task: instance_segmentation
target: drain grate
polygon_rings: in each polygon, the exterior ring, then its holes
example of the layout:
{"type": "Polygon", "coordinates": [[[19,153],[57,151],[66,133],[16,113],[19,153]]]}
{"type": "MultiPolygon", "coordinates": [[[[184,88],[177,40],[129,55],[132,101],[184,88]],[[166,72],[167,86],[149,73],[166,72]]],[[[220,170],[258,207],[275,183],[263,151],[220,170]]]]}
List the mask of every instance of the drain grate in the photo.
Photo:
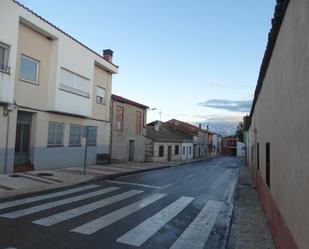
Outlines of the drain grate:
{"type": "Polygon", "coordinates": [[[35,175],[42,176],[53,176],[53,174],[51,173],[38,173],[35,175]]]}

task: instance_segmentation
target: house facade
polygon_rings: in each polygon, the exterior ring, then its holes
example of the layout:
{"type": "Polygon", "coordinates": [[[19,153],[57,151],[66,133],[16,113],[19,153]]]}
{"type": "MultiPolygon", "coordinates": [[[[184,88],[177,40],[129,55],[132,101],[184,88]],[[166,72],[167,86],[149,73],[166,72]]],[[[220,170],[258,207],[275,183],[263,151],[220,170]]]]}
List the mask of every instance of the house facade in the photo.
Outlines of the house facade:
{"type": "Polygon", "coordinates": [[[111,159],[118,161],[136,161],[143,162],[145,161],[146,131],[146,121],[147,111],[148,107],[139,103],[130,100],[117,95],[112,94],[111,113],[112,126],[111,135],[111,159]]]}
{"type": "Polygon", "coordinates": [[[309,123],[308,107],[309,89],[309,1],[296,1],[280,0],[277,4],[268,43],[262,63],[251,110],[250,116],[245,118],[246,161],[250,170],[261,200],[264,211],[277,246],[281,249],[307,249],[309,244],[308,230],[309,224],[309,216],[308,212],[309,198],[308,192],[309,188],[309,169],[308,165],[309,157],[309,135],[308,131],[309,123]]]}
{"type": "Polygon", "coordinates": [[[146,140],[146,162],[165,162],[172,161],[189,160],[193,158],[193,141],[192,137],[172,127],[168,124],[160,121],[155,121],[147,125],[146,140]]]}
{"type": "Polygon", "coordinates": [[[105,50],[103,55],[98,54],[24,6],[14,1],[4,0],[0,2],[0,173],[7,173],[21,170],[34,169],[47,169],[65,166],[80,166],[83,162],[85,139],[82,138],[83,130],[87,127],[87,135],[88,153],[87,164],[96,164],[96,154],[109,153],[110,135],[110,103],[112,80],[112,75],[118,72],[118,67],[112,63],[112,50],[105,50]]]}
{"type": "Polygon", "coordinates": [[[170,119],[172,120],[167,121],[167,123],[181,131],[192,137],[194,145],[193,146],[193,153],[192,157],[195,158],[206,158],[208,155],[208,131],[207,131],[203,129],[202,128],[200,124],[198,127],[191,124],[174,119],[170,119]]]}
{"type": "Polygon", "coordinates": [[[236,136],[233,135],[231,136],[222,137],[221,141],[222,145],[221,150],[221,154],[226,155],[237,155],[237,142],[238,140],[236,136]]]}

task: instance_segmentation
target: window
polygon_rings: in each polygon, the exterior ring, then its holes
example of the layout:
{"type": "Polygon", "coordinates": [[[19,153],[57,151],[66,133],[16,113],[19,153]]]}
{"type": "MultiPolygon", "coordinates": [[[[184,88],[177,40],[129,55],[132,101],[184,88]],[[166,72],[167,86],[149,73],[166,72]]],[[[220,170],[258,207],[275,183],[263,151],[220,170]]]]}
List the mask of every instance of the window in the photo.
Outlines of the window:
{"type": "Polygon", "coordinates": [[[66,69],[62,68],[61,67],[60,76],[60,88],[61,90],[69,92],[75,94],[88,98],[90,98],[90,80],[84,77],[74,73],[66,69]]]}
{"type": "Polygon", "coordinates": [[[63,145],[64,129],[64,124],[60,123],[56,123],[50,122],[48,126],[48,145],[55,146],[61,146],[63,145]]]}
{"type": "Polygon", "coordinates": [[[123,122],[124,108],[121,106],[117,106],[116,109],[116,129],[119,130],[123,130],[123,122]]]}
{"type": "Polygon", "coordinates": [[[96,91],[96,102],[99,104],[105,104],[105,96],[106,90],[104,88],[97,86],[96,91]]]}
{"type": "Polygon", "coordinates": [[[10,48],[9,46],[5,44],[0,42],[0,70],[2,71],[9,72],[10,70],[9,65],[8,67],[9,52],[10,48]]]}
{"type": "Polygon", "coordinates": [[[159,157],[163,157],[164,155],[164,146],[160,145],[162,146],[159,146],[159,157]]]}
{"type": "Polygon", "coordinates": [[[81,135],[82,127],[79,125],[71,124],[70,126],[70,130],[69,145],[71,145],[80,146],[81,144],[81,135]]]}
{"type": "Polygon", "coordinates": [[[189,147],[189,154],[193,153],[192,152],[191,150],[192,150],[190,145],[189,147]]]}
{"type": "Polygon", "coordinates": [[[179,155],[179,145],[175,145],[175,155],[179,155]]]}
{"type": "Polygon", "coordinates": [[[185,155],[185,147],[183,147],[183,155],[185,155]]]}
{"type": "Polygon", "coordinates": [[[36,60],[35,60],[23,55],[21,55],[20,64],[19,78],[24,81],[36,84],[38,84],[39,78],[38,80],[39,68],[39,62],[36,60]]]}
{"type": "Polygon", "coordinates": [[[259,171],[260,166],[259,168],[260,165],[259,158],[259,143],[257,143],[257,168],[259,171]]]}
{"type": "Polygon", "coordinates": [[[270,143],[268,143],[270,142],[266,143],[266,183],[270,189],[270,143]]]}
{"type": "Polygon", "coordinates": [[[93,146],[96,145],[97,135],[97,127],[93,126],[88,126],[87,139],[87,145],[93,146]]]}
{"type": "Polygon", "coordinates": [[[138,111],[136,111],[136,121],[135,128],[136,134],[141,134],[141,122],[142,112],[138,111]]]}

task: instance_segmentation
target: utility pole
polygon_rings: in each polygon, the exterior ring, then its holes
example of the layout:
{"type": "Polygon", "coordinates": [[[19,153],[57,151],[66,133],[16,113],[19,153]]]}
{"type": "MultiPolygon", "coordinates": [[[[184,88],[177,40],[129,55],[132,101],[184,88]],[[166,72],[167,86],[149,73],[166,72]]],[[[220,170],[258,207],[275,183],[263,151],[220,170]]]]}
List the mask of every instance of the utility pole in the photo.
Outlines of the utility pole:
{"type": "Polygon", "coordinates": [[[83,174],[87,173],[86,172],[87,157],[88,145],[88,128],[89,128],[88,126],[84,126],[84,130],[83,135],[85,138],[85,148],[84,161],[83,170],[83,174]]]}

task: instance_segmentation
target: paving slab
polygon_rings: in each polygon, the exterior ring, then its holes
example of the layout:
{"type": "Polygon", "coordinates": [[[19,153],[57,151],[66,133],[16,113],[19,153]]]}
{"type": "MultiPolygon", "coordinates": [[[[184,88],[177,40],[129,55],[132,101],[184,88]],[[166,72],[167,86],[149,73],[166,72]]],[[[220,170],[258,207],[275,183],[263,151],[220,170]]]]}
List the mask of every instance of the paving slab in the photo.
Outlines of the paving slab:
{"type": "Polygon", "coordinates": [[[231,228],[230,232],[229,241],[227,249],[277,249],[274,242],[259,199],[258,195],[255,188],[253,187],[251,179],[248,170],[244,165],[240,169],[240,174],[238,183],[236,188],[235,195],[235,205],[231,228]]]}

